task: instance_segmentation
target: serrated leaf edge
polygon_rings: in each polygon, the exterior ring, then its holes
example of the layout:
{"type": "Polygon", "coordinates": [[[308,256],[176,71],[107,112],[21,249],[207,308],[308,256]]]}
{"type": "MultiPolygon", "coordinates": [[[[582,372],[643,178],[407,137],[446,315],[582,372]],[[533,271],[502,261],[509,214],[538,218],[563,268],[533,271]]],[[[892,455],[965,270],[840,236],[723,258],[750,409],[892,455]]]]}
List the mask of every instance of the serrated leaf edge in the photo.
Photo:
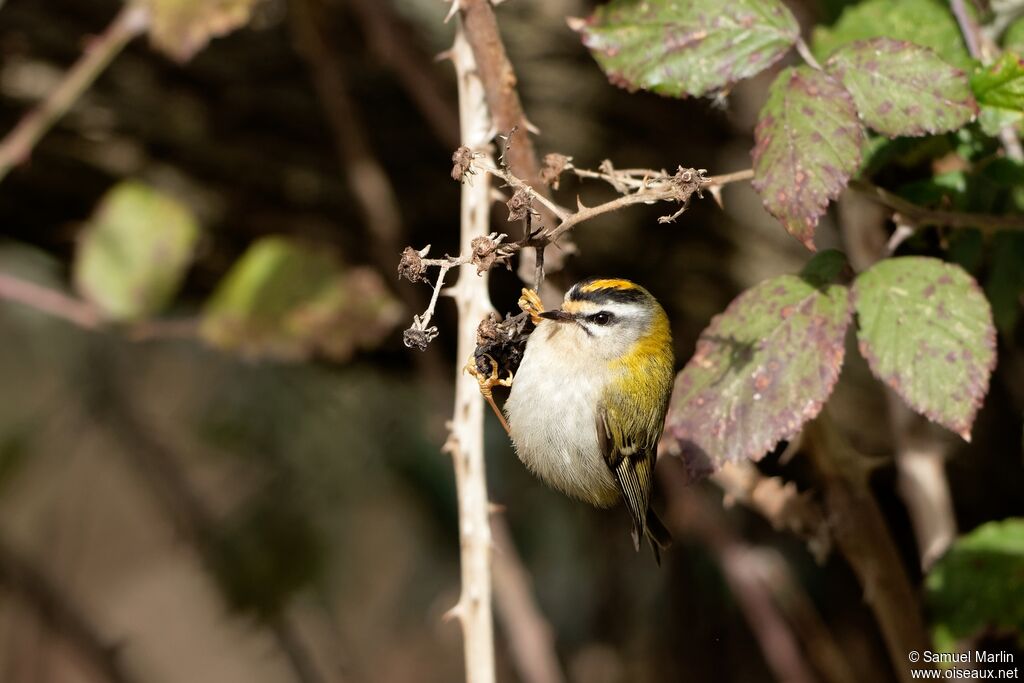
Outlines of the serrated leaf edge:
{"type": "MultiPolygon", "coordinates": [[[[877,363],[877,355],[865,352],[866,342],[862,337],[859,322],[857,279],[850,289],[851,295],[851,310],[858,314],[858,323],[856,330],[859,351],[868,364],[873,376],[892,390],[912,409],[929,420],[955,432],[969,444],[972,439],[971,431],[978,412],[982,406],[991,386],[991,377],[997,362],[996,333],[991,306],[981,287],[973,277],[961,268],[970,280],[970,287],[981,297],[991,323],[985,338],[985,347],[991,352],[989,362],[985,365],[986,377],[985,390],[977,396],[972,396],[970,410],[968,416],[963,424],[959,424],[941,419],[916,401],[905,395],[901,388],[893,387],[887,379],[883,377],[877,363]]],[[[917,258],[937,261],[945,266],[959,268],[953,264],[929,257],[898,257],[902,258],[917,258]]]]}

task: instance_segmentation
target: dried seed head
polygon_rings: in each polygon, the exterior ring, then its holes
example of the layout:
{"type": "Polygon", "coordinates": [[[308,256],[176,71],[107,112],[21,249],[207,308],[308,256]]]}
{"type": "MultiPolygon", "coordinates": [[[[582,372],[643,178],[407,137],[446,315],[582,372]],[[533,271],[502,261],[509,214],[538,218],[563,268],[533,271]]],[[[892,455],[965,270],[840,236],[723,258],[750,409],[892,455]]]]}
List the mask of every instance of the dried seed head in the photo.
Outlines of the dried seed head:
{"type": "Polygon", "coordinates": [[[498,376],[504,377],[517,370],[524,354],[527,339],[534,327],[528,314],[521,313],[513,317],[508,315],[503,321],[497,314],[492,313],[482,320],[477,330],[477,347],[474,352],[474,359],[477,371],[486,376],[496,369],[498,376]],[[497,368],[492,368],[492,362],[496,364],[497,368]]]}
{"type": "Polygon", "coordinates": [[[532,206],[532,194],[526,187],[519,187],[513,194],[507,204],[509,212],[508,221],[511,222],[525,219],[528,214],[533,211],[532,206]]]}
{"type": "Polygon", "coordinates": [[[406,247],[402,253],[397,270],[400,279],[405,278],[411,282],[415,282],[426,279],[422,276],[426,270],[421,254],[411,247],[406,247]]]}
{"type": "Polygon", "coordinates": [[[672,177],[671,180],[676,189],[678,201],[687,202],[692,194],[696,193],[699,197],[703,197],[702,192],[702,188],[707,179],[706,176],[706,169],[684,168],[680,166],[672,177]]]}
{"type": "Polygon", "coordinates": [[[453,165],[451,175],[454,180],[461,182],[465,179],[465,175],[473,175],[472,165],[472,161],[474,157],[473,153],[468,146],[461,146],[452,154],[452,159],[453,165]]]}
{"type": "Polygon", "coordinates": [[[476,334],[476,342],[478,347],[492,344],[500,338],[500,335],[498,326],[501,322],[501,316],[495,312],[491,312],[479,323],[476,334]]]}
{"type": "Polygon", "coordinates": [[[696,193],[698,197],[703,198],[702,189],[707,181],[705,169],[684,168],[680,166],[677,171],[668,181],[672,197],[680,206],[676,212],[668,216],[663,216],[658,219],[658,223],[672,223],[687,210],[692,195],[696,193]]]}
{"type": "Polygon", "coordinates": [[[556,190],[559,188],[560,176],[571,161],[571,157],[555,153],[549,153],[544,157],[543,166],[539,175],[541,181],[546,185],[556,190]]]}
{"type": "Polygon", "coordinates": [[[472,263],[476,265],[478,274],[489,271],[497,261],[504,261],[508,255],[500,254],[501,241],[504,239],[504,235],[496,236],[492,233],[491,235],[474,238],[471,242],[472,252],[472,263]]]}
{"type": "Polygon", "coordinates": [[[421,329],[415,325],[403,331],[403,343],[408,348],[414,348],[421,351],[425,351],[430,342],[434,340],[438,335],[438,331],[436,327],[430,327],[421,329]]]}

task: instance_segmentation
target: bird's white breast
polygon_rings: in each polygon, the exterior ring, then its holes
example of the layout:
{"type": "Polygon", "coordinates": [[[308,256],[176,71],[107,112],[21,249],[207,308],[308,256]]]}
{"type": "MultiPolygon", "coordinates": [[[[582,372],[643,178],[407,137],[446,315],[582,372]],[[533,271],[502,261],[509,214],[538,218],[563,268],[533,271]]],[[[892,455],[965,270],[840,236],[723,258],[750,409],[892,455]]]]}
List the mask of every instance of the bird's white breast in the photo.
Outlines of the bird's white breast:
{"type": "Polygon", "coordinates": [[[547,483],[569,495],[601,507],[610,506],[618,501],[620,495],[616,482],[600,451],[597,432],[597,407],[611,378],[605,362],[588,356],[580,347],[578,335],[586,333],[570,324],[543,321],[531,335],[505,407],[516,452],[525,465],[547,483]]]}

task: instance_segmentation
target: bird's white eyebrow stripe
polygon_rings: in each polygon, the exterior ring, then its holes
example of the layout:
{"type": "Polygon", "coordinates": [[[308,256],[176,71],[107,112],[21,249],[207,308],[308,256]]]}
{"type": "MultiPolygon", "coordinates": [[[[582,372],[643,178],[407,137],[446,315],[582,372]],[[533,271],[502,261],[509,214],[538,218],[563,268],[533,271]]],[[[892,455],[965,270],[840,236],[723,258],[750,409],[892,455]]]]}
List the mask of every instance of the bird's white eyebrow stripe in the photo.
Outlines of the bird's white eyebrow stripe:
{"type": "Polygon", "coordinates": [[[604,311],[609,312],[618,317],[628,317],[637,313],[642,312],[643,308],[638,305],[625,304],[616,302],[607,302],[603,303],[593,302],[589,302],[584,306],[580,306],[578,310],[581,316],[585,316],[592,315],[604,311]]]}

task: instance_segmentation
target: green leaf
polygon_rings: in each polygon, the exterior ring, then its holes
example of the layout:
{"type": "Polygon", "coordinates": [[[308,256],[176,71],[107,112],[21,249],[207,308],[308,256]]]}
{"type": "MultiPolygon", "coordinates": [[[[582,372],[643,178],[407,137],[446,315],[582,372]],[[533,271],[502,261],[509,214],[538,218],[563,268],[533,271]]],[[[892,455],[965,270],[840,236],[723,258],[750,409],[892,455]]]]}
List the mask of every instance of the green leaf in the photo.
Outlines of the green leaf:
{"type": "Polygon", "coordinates": [[[956,540],[947,553],[937,562],[926,578],[927,601],[937,643],[950,650],[958,640],[967,639],[989,630],[1016,635],[1018,643],[1024,645],[1024,601],[1010,597],[1020,595],[1021,579],[1024,574],[1024,518],[1012,518],[1001,521],[988,522],[956,540]]]}
{"type": "Polygon", "coordinates": [[[107,318],[115,320],[132,320],[156,313],[168,303],[177,291],[192,257],[200,231],[195,218],[186,206],[151,186],[135,181],[126,181],[115,186],[104,195],[94,215],[87,224],[75,255],[73,270],[75,285],[80,294],[107,318]]]}
{"type": "Polygon", "coordinates": [[[833,27],[815,27],[812,36],[812,51],[822,62],[840,47],[851,42],[878,37],[909,41],[932,50],[948,63],[965,70],[974,64],[965,46],[957,22],[945,3],[938,0],[868,0],[847,8],[833,27]]]}
{"type": "Polygon", "coordinates": [[[863,121],[873,129],[890,136],[918,136],[957,129],[974,118],[978,111],[966,74],[943,61],[932,51],[909,42],[883,38],[875,38],[850,43],[839,48],[827,62],[827,70],[840,80],[850,92],[863,121]]]}
{"type": "Polygon", "coordinates": [[[677,377],[666,424],[666,444],[696,469],[708,462],[716,467],[727,461],[758,460],[782,439],[790,438],[819,413],[838,379],[844,356],[844,336],[851,318],[847,287],[825,282],[823,278],[835,274],[845,265],[840,255],[829,250],[815,257],[803,276],[786,275],[767,280],[739,295],[701,334],[694,355],[677,377]]]}
{"type": "Polygon", "coordinates": [[[256,0],[135,0],[149,9],[150,15],[150,39],[155,47],[179,62],[187,61],[213,38],[225,35],[248,23],[256,0]]]}
{"type": "Polygon", "coordinates": [[[1006,109],[1019,110],[1024,109],[1024,63],[1015,53],[1004,53],[998,61],[984,69],[980,69],[970,78],[970,84],[979,102],[984,104],[1006,109]]]}
{"type": "Polygon", "coordinates": [[[631,89],[640,88],[675,97],[701,96],[727,88],[735,82],[755,75],[780,59],[795,42],[799,34],[799,26],[790,11],[779,0],[734,0],[725,4],[714,0],[613,0],[597,9],[589,19],[570,22],[613,84],[631,89]]]}
{"type": "Polygon", "coordinates": [[[989,304],[974,279],[960,267],[927,257],[902,257],[883,260],[859,276],[853,286],[853,297],[859,323],[858,332],[859,347],[875,376],[893,388],[914,410],[951,429],[969,441],[974,418],[987,392],[990,376],[996,360],[994,328],[989,304]]]}
{"type": "Polygon", "coordinates": [[[996,326],[1003,334],[1010,336],[1016,328],[1024,305],[1024,234],[1020,233],[1003,232],[996,235],[993,243],[991,268],[986,285],[986,292],[991,303],[996,326]]]}
{"type": "Polygon", "coordinates": [[[762,197],[766,209],[783,223],[784,227],[810,250],[814,250],[814,231],[830,200],[838,196],[859,164],[863,134],[852,99],[842,85],[828,75],[805,66],[784,69],[774,81],[754,132],[755,146],[752,154],[755,174],[753,185],[762,197]]]}
{"type": "Polygon", "coordinates": [[[1024,62],[1015,54],[1006,52],[997,62],[976,72],[969,81],[978,101],[982,106],[982,112],[979,123],[986,134],[996,136],[1004,127],[1018,123],[1024,118],[1024,62]]]}
{"type": "Polygon", "coordinates": [[[347,360],[357,348],[366,348],[378,343],[398,323],[399,307],[386,290],[379,276],[369,269],[361,268],[343,272],[329,252],[280,237],[266,237],[253,244],[226,275],[204,308],[200,334],[210,343],[225,350],[237,351],[247,356],[297,360],[319,353],[336,360],[347,360]]]}

